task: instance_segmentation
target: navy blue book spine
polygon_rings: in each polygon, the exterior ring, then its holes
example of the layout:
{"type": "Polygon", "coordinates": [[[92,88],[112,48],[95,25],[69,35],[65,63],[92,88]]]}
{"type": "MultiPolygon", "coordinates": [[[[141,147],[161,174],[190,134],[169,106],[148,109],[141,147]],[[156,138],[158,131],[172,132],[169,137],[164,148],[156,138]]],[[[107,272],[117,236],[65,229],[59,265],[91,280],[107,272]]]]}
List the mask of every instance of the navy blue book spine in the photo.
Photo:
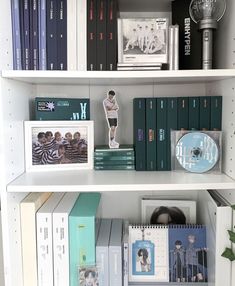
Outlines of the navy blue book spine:
{"type": "Polygon", "coordinates": [[[26,66],[25,55],[25,51],[24,34],[24,3],[23,1],[19,1],[19,11],[20,27],[20,31],[21,47],[21,55],[22,65],[22,69],[24,70],[26,69],[25,64],[26,66]]]}
{"type": "Polygon", "coordinates": [[[107,4],[107,0],[97,0],[97,47],[97,70],[106,70],[106,51],[107,47],[106,36],[106,16],[107,4]]]}
{"type": "Polygon", "coordinates": [[[38,20],[39,24],[39,69],[41,70],[45,70],[47,69],[46,58],[46,0],[39,0],[39,8],[38,6],[39,14],[38,20]]]}
{"type": "Polygon", "coordinates": [[[47,28],[46,32],[47,48],[47,69],[50,70],[57,70],[57,16],[56,18],[57,12],[56,13],[57,7],[56,6],[57,1],[55,0],[49,0],[45,3],[47,3],[46,10],[47,22],[46,24],[47,28]]]}
{"type": "Polygon", "coordinates": [[[97,1],[95,0],[87,0],[87,70],[97,70],[96,61],[97,63],[97,45],[96,41],[97,35],[96,18],[97,10],[97,1]]]}
{"type": "Polygon", "coordinates": [[[57,45],[58,51],[57,58],[57,68],[60,70],[67,70],[67,0],[59,0],[57,4],[58,4],[57,11],[58,11],[57,28],[57,45]]]}
{"type": "Polygon", "coordinates": [[[107,14],[107,38],[106,36],[107,42],[107,70],[113,71],[112,70],[117,70],[117,0],[106,0],[108,1],[107,14]]]}
{"type": "Polygon", "coordinates": [[[40,69],[39,68],[39,61],[38,52],[39,48],[38,43],[38,0],[31,0],[29,1],[30,13],[30,29],[31,27],[30,36],[30,52],[32,60],[31,61],[31,69],[36,70],[40,69]]]}
{"type": "Polygon", "coordinates": [[[23,16],[24,34],[24,53],[23,51],[24,57],[24,68],[25,70],[29,70],[31,66],[30,62],[31,58],[30,49],[30,34],[29,19],[30,15],[29,8],[29,0],[24,0],[23,11],[23,16]]]}
{"type": "Polygon", "coordinates": [[[16,70],[22,70],[22,51],[21,46],[20,27],[20,13],[19,0],[11,0],[11,4],[12,24],[12,31],[13,51],[13,69],[16,70]]]}

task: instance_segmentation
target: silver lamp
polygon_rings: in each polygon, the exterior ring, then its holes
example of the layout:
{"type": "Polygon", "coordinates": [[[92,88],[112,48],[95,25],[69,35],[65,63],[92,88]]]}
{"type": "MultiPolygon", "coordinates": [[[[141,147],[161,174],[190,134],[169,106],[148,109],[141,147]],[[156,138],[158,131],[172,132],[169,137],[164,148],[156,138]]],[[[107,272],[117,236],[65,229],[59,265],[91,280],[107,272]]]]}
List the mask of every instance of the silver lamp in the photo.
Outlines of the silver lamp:
{"type": "Polygon", "coordinates": [[[202,30],[202,52],[203,50],[202,67],[204,69],[212,69],[212,60],[213,34],[213,30],[217,29],[217,23],[223,16],[225,12],[226,8],[226,4],[225,0],[192,0],[190,4],[189,9],[190,16],[194,22],[199,24],[199,29],[202,30]]]}

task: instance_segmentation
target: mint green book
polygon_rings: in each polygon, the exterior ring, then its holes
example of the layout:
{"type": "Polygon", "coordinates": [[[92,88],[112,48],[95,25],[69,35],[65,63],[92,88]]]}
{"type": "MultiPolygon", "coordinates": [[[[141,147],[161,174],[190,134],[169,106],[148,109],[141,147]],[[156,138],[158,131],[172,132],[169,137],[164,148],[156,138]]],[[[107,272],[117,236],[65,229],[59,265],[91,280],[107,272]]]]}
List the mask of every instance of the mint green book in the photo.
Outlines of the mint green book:
{"type": "Polygon", "coordinates": [[[69,233],[70,271],[70,286],[77,286],[79,279],[79,266],[94,265],[95,263],[95,248],[96,238],[95,234],[96,218],[98,212],[101,195],[100,193],[81,193],[76,201],[74,206],[69,215],[69,233]]]}

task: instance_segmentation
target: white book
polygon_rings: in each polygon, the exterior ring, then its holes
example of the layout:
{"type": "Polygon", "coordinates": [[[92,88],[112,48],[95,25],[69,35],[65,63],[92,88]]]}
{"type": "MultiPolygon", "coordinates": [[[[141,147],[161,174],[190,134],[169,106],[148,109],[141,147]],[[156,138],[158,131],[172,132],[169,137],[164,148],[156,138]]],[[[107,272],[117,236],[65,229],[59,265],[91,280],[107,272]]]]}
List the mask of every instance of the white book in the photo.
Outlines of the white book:
{"type": "Polygon", "coordinates": [[[57,206],[54,210],[53,215],[53,245],[54,267],[54,286],[69,286],[69,241],[68,220],[69,214],[73,207],[80,193],[66,193],[57,206]]]}
{"type": "Polygon", "coordinates": [[[169,27],[169,46],[168,51],[169,51],[168,55],[169,69],[170,70],[174,70],[174,31],[175,33],[174,28],[174,27],[175,26],[171,25],[169,27]]]}
{"type": "Polygon", "coordinates": [[[128,286],[128,282],[129,278],[128,279],[129,267],[129,256],[128,258],[129,252],[129,221],[127,220],[124,221],[123,232],[123,286],[128,286]]]}
{"type": "Polygon", "coordinates": [[[96,246],[96,264],[98,269],[99,285],[100,286],[104,286],[109,285],[109,244],[110,236],[111,224],[112,220],[110,219],[102,219],[101,221],[99,234],[96,246]]]}
{"type": "Polygon", "coordinates": [[[81,0],[77,1],[77,66],[78,70],[82,71],[86,71],[87,69],[87,0],[81,0]]]}
{"type": "Polygon", "coordinates": [[[34,192],[25,197],[20,203],[20,209],[21,231],[22,254],[23,274],[23,285],[28,286],[37,285],[38,280],[37,273],[37,256],[36,233],[36,213],[37,211],[49,197],[52,194],[47,192],[43,193],[34,192]]]}
{"type": "Polygon", "coordinates": [[[67,3],[67,64],[68,70],[77,70],[77,3],[81,2],[80,1],[74,0],[68,0],[67,3]]]}
{"type": "Polygon", "coordinates": [[[179,70],[179,25],[174,25],[174,70],[179,70]]]}
{"type": "Polygon", "coordinates": [[[122,234],[123,232],[122,227],[122,223],[123,223],[122,219],[112,219],[112,224],[110,237],[109,248],[109,285],[115,286],[119,286],[122,285],[122,234]]]}
{"type": "MultiPolygon", "coordinates": [[[[207,225],[207,241],[208,249],[207,260],[208,266],[213,266],[214,270],[209,272],[210,268],[208,268],[208,281],[216,281],[215,286],[229,286],[231,277],[231,262],[227,259],[221,256],[226,247],[231,248],[231,242],[229,239],[228,230],[232,230],[232,209],[230,205],[223,204],[219,205],[217,200],[213,198],[208,192],[199,192],[199,199],[198,204],[199,208],[198,212],[200,220],[204,220],[202,222],[207,225]]],[[[215,191],[211,191],[214,193],[215,191]]]]}
{"type": "Polygon", "coordinates": [[[38,211],[36,215],[37,233],[37,249],[38,271],[38,286],[49,286],[53,285],[53,239],[52,222],[52,218],[53,212],[56,207],[62,198],[65,193],[53,193],[50,197],[45,203],[38,211]]]}

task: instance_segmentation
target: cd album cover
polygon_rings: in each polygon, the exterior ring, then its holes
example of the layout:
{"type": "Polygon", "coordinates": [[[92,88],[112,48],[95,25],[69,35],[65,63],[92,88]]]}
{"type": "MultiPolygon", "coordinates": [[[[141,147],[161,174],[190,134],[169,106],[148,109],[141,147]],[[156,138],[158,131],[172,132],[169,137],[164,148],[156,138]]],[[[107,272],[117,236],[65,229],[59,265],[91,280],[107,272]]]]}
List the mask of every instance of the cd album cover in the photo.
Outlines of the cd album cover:
{"type": "Polygon", "coordinates": [[[171,138],[172,170],[181,170],[194,173],[217,172],[221,172],[221,168],[222,144],[222,131],[171,131],[171,138]]]}
{"type": "Polygon", "coordinates": [[[141,203],[141,222],[145,224],[196,224],[196,201],[178,200],[161,200],[149,198],[145,197],[147,198],[142,198],[141,203]]]}
{"type": "Polygon", "coordinates": [[[157,63],[167,63],[168,53],[168,18],[158,18],[154,19],[146,18],[138,18],[134,19],[118,19],[118,63],[136,63],[143,62],[150,63],[148,62],[157,63]]]}

